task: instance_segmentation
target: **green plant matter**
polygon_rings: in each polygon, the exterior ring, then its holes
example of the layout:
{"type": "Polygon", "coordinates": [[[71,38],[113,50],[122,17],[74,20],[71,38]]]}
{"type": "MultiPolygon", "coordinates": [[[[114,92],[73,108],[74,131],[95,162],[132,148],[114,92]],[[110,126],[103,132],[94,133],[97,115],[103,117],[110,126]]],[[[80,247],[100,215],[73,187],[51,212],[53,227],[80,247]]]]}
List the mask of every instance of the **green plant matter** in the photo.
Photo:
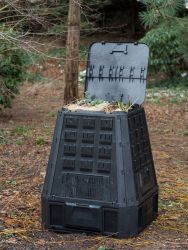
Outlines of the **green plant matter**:
{"type": "Polygon", "coordinates": [[[151,103],[159,104],[164,105],[164,101],[162,104],[160,101],[162,99],[168,99],[170,103],[179,104],[188,100],[188,76],[183,76],[185,77],[180,76],[176,76],[174,77],[168,78],[161,80],[155,80],[152,84],[148,84],[147,93],[147,100],[151,103]]]}
{"type": "MultiPolygon", "coordinates": [[[[47,56],[52,57],[58,58],[61,59],[63,58],[63,60],[66,56],[66,47],[60,47],[58,48],[53,48],[49,49],[49,52],[48,50],[47,56]]],[[[87,56],[88,50],[87,51],[87,47],[84,46],[80,46],[79,51],[79,53],[80,59],[84,59],[85,60],[87,56]]]]}
{"type": "Polygon", "coordinates": [[[183,52],[181,48],[182,45],[180,39],[178,38],[179,34],[179,30],[176,30],[177,27],[170,26],[165,24],[163,24],[157,28],[153,29],[146,34],[146,35],[141,41],[145,43],[149,46],[150,50],[150,61],[151,69],[155,71],[155,72],[162,71],[166,72],[170,75],[177,73],[176,69],[182,64],[185,63],[183,57],[183,52]]]}
{"type": "Polygon", "coordinates": [[[44,141],[46,140],[42,138],[38,138],[36,141],[36,143],[38,146],[42,146],[46,144],[48,142],[44,141]]]}
{"type": "Polygon", "coordinates": [[[56,116],[56,112],[52,111],[48,113],[48,117],[55,117],[56,116]]]}
{"type": "Polygon", "coordinates": [[[78,81],[82,84],[86,83],[85,82],[86,76],[86,70],[81,71],[79,73],[79,77],[78,81]]]}
{"type": "Polygon", "coordinates": [[[90,103],[92,106],[96,106],[100,104],[104,103],[104,101],[99,99],[94,99],[90,101],[90,103]]]}
{"type": "Polygon", "coordinates": [[[116,250],[114,248],[110,248],[103,246],[101,246],[97,249],[100,250],[116,250]]]}
{"type": "Polygon", "coordinates": [[[88,47],[86,46],[80,45],[79,52],[80,59],[86,60],[88,55],[88,47]]]}
{"type": "Polygon", "coordinates": [[[5,108],[10,108],[11,106],[11,100],[15,95],[19,93],[18,87],[20,83],[20,82],[24,80],[26,75],[25,72],[25,63],[23,54],[24,54],[23,50],[22,50],[18,41],[16,38],[16,34],[10,29],[5,28],[4,26],[0,26],[0,30],[1,34],[0,39],[0,109],[4,107],[5,108]]]}
{"type": "Polygon", "coordinates": [[[37,72],[33,72],[35,73],[27,73],[27,78],[26,76],[27,81],[32,83],[37,82],[41,82],[45,80],[45,77],[41,74],[37,72]]]}
{"type": "Polygon", "coordinates": [[[11,142],[9,139],[9,133],[5,130],[0,130],[0,145],[2,145],[7,144],[11,142]]]}
{"type": "Polygon", "coordinates": [[[185,130],[183,132],[183,136],[184,136],[188,137],[188,125],[185,130]]]}
{"type": "Polygon", "coordinates": [[[101,103],[105,103],[105,101],[103,100],[97,99],[92,97],[90,93],[87,91],[85,93],[85,99],[77,102],[79,103],[77,104],[90,104],[91,106],[95,106],[101,104],[101,103]]]}
{"type": "Polygon", "coordinates": [[[145,43],[149,46],[150,50],[150,62],[151,68],[155,71],[162,71],[166,72],[170,76],[177,74],[177,72],[181,72],[181,70],[186,68],[188,60],[188,53],[187,49],[188,43],[188,18],[185,9],[183,0],[145,0],[144,2],[146,6],[146,11],[141,13],[140,16],[142,21],[145,26],[150,29],[143,39],[142,37],[141,42],[145,43]]]}
{"type": "Polygon", "coordinates": [[[11,130],[10,135],[13,136],[22,136],[27,137],[31,135],[31,127],[29,126],[16,126],[15,128],[11,130]]]}
{"type": "Polygon", "coordinates": [[[129,100],[128,104],[122,103],[124,102],[118,101],[120,102],[117,102],[118,107],[121,111],[126,112],[127,112],[132,109],[134,104],[132,104],[129,100]]]}
{"type": "Polygon", "coordinates": [[[164,79],[160,80],[155,80],[150,84],[147,85],[147,89],[159,88],[163,87],[164,88],[175,89],[179,88],[178,89],[186,90],[188,87],[188,75],[186,74],[185,76],[177,75],[172,77],[168,77],[164,79]]]}
{"type": "Polygon", "coordinates": [[[143,23],[146,27],[153,28],[155,25],[155,27],[160,24],[164,22],[174,22],[180,15],[180,14],[184,9],[184,0],[143,0],[143,4],[144,3],[146,7],[146,11],[141,13],[140,16],[143,23]]]}
{"type": "Polygon", "coordinates": [[[65,58],[66,54],[66,48],[64,47],[60,47],[62,48],[53,48],[48,51],[48,56],[52,57],[61,58],[65,58]]]}
{"type": "Polygon", "coordinates": [[[10,179],[12,180],[8,180],[7,183],[14,186],[18,183],[17,182],[15,179],[10,179]]]}

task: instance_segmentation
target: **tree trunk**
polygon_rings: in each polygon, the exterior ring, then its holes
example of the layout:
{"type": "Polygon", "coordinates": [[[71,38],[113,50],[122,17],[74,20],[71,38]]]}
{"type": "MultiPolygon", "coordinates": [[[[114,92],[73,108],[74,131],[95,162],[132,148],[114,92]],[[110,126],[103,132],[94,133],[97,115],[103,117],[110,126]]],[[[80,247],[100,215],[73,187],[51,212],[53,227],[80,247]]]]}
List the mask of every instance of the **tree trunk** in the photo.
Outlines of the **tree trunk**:
{"type": "Polygon", "coordinates": [[[69,0],[69,4],[68,25],[68,29],[67,44],[66,46],[67,50],[65,67],[64,74],[64,102],[67,103],[74,100],[78,98],[78,85],[79,63],[79,52],[80,30],[80,0],[69,0]]]}

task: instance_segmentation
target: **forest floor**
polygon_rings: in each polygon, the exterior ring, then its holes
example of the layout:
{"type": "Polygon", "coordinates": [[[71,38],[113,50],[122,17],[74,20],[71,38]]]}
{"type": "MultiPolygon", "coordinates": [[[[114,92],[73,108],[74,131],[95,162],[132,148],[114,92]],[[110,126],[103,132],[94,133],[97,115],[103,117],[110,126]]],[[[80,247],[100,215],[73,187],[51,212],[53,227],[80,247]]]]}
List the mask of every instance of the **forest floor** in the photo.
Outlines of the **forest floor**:
{"type": "MultiPolygon", "coordinates": [[[[41,226],[40,202],[41,192],[48,160],[57,111],[63,106],[63,91],[61,70],[57,64],[54,66],[50,65],[48,75],[52,75],[57,72],[58,77],[54,77],[53,82],[32,84],[25,83],[22,87],[20,95],[15,98],[12,110],[3,111],[0,115],[0,215],[0,249],[41,249],[64,249],[75,250],[84,249],[91,250],[100,249],[146,249],[188,249],[188,98],[172,102],[168,96],[158,97],[157,101],[152,101],[148,98],[144,105],[146,112],[153,154],[160,193],[159,200],[159,217],[137,237],[129,239],[119,240],[114,238],[81,234],[58,234],[44,230],[41,226]]],[[[83,87],[80,87],[81,94],[83,87]]]]}

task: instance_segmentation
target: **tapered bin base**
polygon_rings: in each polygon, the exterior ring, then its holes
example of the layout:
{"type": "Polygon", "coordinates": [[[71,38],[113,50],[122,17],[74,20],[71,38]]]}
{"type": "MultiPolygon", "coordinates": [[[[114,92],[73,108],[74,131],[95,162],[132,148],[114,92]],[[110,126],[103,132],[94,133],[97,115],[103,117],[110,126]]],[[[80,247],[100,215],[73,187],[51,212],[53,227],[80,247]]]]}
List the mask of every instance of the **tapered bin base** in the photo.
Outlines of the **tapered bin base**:
{"type": "Polygon", "coordinates": [[[115,112],[111,113],[82,111],[72,112],[64,109],[58,112],[57,120],[45,182],[42,194],[42,222],[45,228],[56,231],[69,232],[86,232],[99,233],[105,235],[115,235],[120,238],[135,236],[153,220],[156,218],[158,210],[158,188],[155,173],[147,126],[144,109],[137,107],[127,113],[123,112],[115,112]]]}

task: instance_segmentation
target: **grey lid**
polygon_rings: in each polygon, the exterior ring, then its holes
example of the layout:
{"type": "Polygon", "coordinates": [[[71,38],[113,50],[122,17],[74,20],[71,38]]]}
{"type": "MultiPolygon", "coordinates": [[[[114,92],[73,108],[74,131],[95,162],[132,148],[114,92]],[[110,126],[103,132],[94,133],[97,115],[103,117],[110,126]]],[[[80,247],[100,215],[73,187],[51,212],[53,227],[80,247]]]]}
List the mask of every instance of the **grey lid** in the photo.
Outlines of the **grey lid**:
{"type": "Polygon", "coordinates": [[[86,76],[86,85],[85,89],[88,93],[90,97],[94,99],[98,99],[110,102],[116,101],[121,101],[127,104],[129,103],[129,101],[133,104],[142,104],[145,98],[146,82],[148,63],[149,54],[149,50],[148,46],[144,44],[132,43],[114,43],[96,42],[91,45],[89,52],[88,62],[86,76]]]}

